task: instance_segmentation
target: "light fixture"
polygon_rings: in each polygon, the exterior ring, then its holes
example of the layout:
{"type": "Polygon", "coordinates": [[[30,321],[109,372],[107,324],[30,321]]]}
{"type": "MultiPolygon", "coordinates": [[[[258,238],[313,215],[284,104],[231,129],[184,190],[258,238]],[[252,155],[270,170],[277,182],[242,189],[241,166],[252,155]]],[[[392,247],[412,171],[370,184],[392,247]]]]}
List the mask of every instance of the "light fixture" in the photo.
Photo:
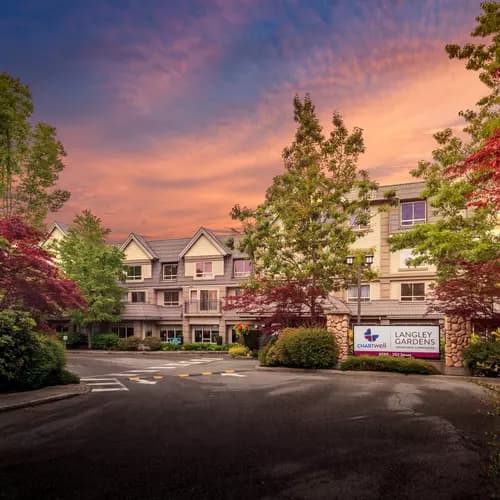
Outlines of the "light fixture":
{"type": "Polygon", "coordinates": [[[354,263],[354,257],[352,256],[347,256],[346,261],[347,264],[349,265],[353,265],[354,263]]]}
{"type": "Polygon", "coordinates": [[[367,265],[371,265],[373,262],[373,255],[365,255],[365,262],[367,265]]]}

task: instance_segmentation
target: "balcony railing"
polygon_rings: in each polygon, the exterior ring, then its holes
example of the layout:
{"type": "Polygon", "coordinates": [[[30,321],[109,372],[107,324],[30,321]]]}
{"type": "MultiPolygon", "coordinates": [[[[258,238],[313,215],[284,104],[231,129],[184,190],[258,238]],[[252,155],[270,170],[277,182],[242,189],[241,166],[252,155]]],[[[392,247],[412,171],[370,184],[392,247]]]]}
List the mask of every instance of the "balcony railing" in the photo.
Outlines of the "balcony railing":
{"type": "Polygon", "coordinates": [[[190,301],[185,301],[185,314],[216,314],[221,312],[221,300],[216,300],[206,299],[208,300],[190,301]]]}

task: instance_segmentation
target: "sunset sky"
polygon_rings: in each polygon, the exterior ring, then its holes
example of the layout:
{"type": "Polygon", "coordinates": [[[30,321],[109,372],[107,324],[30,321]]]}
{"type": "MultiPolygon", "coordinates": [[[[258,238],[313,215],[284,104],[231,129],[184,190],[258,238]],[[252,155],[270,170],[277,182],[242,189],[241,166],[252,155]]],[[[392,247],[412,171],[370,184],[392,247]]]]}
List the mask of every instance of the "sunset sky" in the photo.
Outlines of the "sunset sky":
{"type": "Polygon", "coordinates": [[[363,127],[367,151],[359,163],[381,184],[410,181],[409,171],[421,159],[428,159],[434,146],[432,134],[438,128],[461,125],[457,112],[473,105],[486,91],[474,72],[466,71],[462,61],[449,60],[444,50],[445,44],[466,42],[480,12],[480,0],[259,0],[155,0],[51,0],[3,0],[0,21],[0,70],[20,78],[32,91],[35,107],[34,119],[54,124],[68,154],[59,185],[72,193],[71,199],[54,218],[69,223],[76,213],[87,207],[102,218],[116,240],[134,231],[152,238],[191,236],[199,226],[220,229],[238,225],[227,215],[235,202],[253,207],[261,201],[274,176],[282,172],[281,150],[291,142],[294,130],[292,103],[293,95],[310,92],[325,130],[329,131],[332,110],[340,111],[349,126],[363,127]]]}

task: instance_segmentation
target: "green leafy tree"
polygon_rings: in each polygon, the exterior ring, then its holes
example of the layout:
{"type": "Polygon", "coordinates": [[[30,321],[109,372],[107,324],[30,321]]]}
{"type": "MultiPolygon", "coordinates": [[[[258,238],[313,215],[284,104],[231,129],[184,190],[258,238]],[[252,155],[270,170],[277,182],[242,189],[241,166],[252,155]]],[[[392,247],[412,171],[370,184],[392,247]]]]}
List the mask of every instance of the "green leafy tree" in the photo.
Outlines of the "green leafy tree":
{"type": "Polygon", "coordinates": [[[294,101],[294,119],[297,124],[295,139],[283,152],[284,173],[275,177],[273,183],[267,190],[265,201],[254,210],[236,205],[232,211],[232,217],[243,221],[244,235],[239,246],[251,257],[253,265],[252,287],[269,288],[269,284],[274,282],[278,288],[287,283],[303,290],[304,306],[314,323],[321,310],[321,302],[331,291],[345,288],[353,279],[351,268],[346,262],[350,247],[364,232],[354,230],[350,222],[353,217],[360,224],[366,224],[369,218],[370,196],[378,185],[370,179],[367,172],[356,168],[358,157],[365,151],[361,128],[355,127],[351,133],[347,130],[340,113],[333,113],[333,130],[325,137],[310,96],[306,95],[303,101],[296,95],[294,101]]]}
{"type": "Polygon", "coordinates": [[[6,73],[0,73],[0,217],[8,218],[16,215],[22,217],[29,225],[42,229],[47,213],[57,211],[69,198],[70,192],[54,188],[60,172],[65,168],[62,159],[65,155],[63,146],[56,136],[56,128],[43,122],[32,125],[29,120],[33,110],[32,98],[28,87],[6,73]]]}
{"type": "MultiPolygon", "coordinates": [[[[466,68],[480,73],[479,77],[491,92],[478,102],[475,110],[468,110],[460,113],[466,123],[464,130],[468,139],[462,139],[454,135],[451,129],[442,130],[434,135],[439,147],[432,152],[432,161],[421,161],[411,174],[427,183],[421,196],[428,199],[431,209],[438,218],[437,222],[420,224],[406,232],[390,236],[391,250],[413,248],[417,256],[410,261],[415,264],[427,263],[437,267],[437,282],[432,308],[457,315],[462,310],[465,315],[471,317],[478,301],[489,304],[490,317],[494,315],[495,307],[492,292],[498,296],[496,284],[500,281],[499,253],[500,243],[497,228],[500,206],[490,201],[495,199],[492,179],[498,178],[498,159],[496,145],[500,125],[499,102],[500,67],[500,2],[483,2],[483,14],[476,18],[478,24],[470,35],[487,39],[488,43],[445,46],[449,57],[467,60],[466,68]],[[474,294],[470,294],[467,286],[457,286],[464,283],[464,277],[476,275],[482,279],[475,286],[474,294]],[[484,188],[488,188],[488,204],[484,202],[484,188]],[[487,273],[478,271],[486,269],[491,270],[487,273]],[[457,310],[457,303],[462,306],[457,310]]],[[[482,316],[486,314],[484,310],[478,311],[482,316]]]]}
{"type": "Polygon", "coordinates": [[[68,277],[78,283],[88,305],[84,311],[75,311],[73,318],[74,322],[87,328],[90,348],[92,334],[98,324],[118,321],[122,305],[123,290],[117,283],[123,279],[123,253],[117,248],[106,243],[105,238],[110,233],[109,229],[103,227],[100,219],[92,214],[89,210],[85,210],[75,218],[65,238],[55,244],[55,249],[58,255],[60,265],[68,277]]]}

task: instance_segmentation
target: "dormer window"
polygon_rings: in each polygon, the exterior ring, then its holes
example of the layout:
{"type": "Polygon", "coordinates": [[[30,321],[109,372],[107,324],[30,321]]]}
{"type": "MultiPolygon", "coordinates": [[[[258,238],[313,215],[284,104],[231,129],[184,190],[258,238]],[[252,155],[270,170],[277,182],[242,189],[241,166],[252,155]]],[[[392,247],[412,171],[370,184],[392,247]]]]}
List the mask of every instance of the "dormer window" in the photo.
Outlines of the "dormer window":
{"type": "Polygon", "coordinates": [[[177,263],[165,263],[167,264],[163,264],[163,280],[172,281],[177,279],[178,265],[177,263]]]}
{"type": "Polygon", "coordinates": [[[233,271],[234,277],[247,277],[250,275],[251,271],[251,263],[249,260],[245,260],[241,259],[242,260],[235,260],[233,266],[233,271]]]}
{"type": "Polygon", "coordinates": [[[137,281],[142,280],[142,266],[139,265],[133,266],[128,265],[126,269],[126,277],[127,281],[137,281]]]}
{"type": "Polygon", "coordinates": [[[202,261],[200,262],[196,262],[195,265],[195,274],[196,278],[213,278],[213,273],[212,262],[210,261],[202,261]]]}

